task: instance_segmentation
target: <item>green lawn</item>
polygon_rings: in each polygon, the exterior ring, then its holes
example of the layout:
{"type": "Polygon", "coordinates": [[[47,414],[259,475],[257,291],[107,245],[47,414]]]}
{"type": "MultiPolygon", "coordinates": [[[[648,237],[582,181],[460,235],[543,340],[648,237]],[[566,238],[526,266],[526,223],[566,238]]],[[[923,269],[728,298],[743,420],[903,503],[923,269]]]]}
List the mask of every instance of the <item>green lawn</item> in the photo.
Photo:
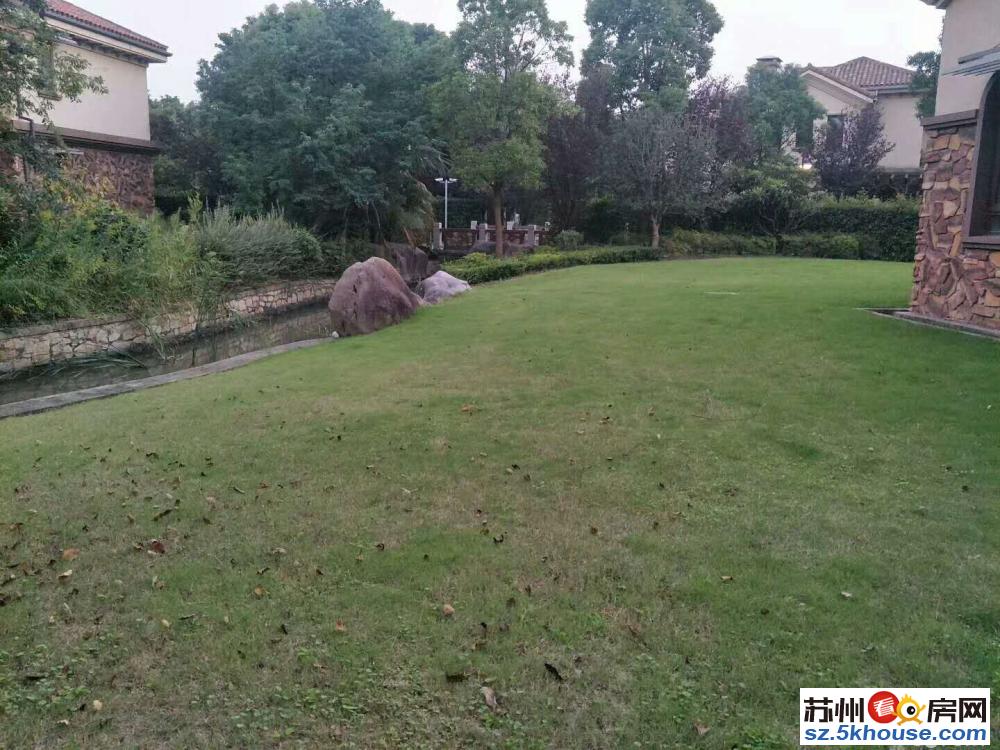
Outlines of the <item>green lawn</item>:
{"type": "Polygon", "coordinates": [[[571,269],[485,287],[386,332],[285,355],[230,373],[0,424],[0,602],[0,747],[631,747],[786,748],[796,742],[800,686],[1000,686],[1000,389],[1000,343],[878,318],[855,308],[906,304],[912,268],[902,264],[766,259],[682,262],[571,269]],[[499,708],[488,708],[482,687],[494,690],[499,708]]]}

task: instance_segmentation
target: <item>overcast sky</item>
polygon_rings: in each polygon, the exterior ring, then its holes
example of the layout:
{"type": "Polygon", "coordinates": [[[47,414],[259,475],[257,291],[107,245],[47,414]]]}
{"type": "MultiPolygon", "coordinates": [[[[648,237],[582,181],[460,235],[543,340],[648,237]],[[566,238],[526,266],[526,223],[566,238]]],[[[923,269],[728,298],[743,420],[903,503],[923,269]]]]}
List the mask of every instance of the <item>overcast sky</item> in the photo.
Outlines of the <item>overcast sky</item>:
{"type": "MultiPolygon", "coordinates": [[[[715,73],[740,77],[757,57],[775,55],[800,64],[832,65],[863,55],[903,66],[909,53],[936,48],[943,13],[915,0],[714,0],[727,25],[715,42],[715,73]]],[[[169,64],[153,66],[149,77],[152,96],[171,94],[186,100],[197,98],[195,82],[198,60],[212,57],[217,34],[242,24],[247,16],[258,13],[270,3],[266,0],[76,0],[77,4],[168,45],[174,54],[169,64]]],[[[458,19],[455,0],[382,0],[402,20],[432,23],[442,30],[451,30],[458,19]]],[[[579,51],[588,43],[584,14],[586,0],[549,0],[550,15],[568,23],[579,51]]]]}

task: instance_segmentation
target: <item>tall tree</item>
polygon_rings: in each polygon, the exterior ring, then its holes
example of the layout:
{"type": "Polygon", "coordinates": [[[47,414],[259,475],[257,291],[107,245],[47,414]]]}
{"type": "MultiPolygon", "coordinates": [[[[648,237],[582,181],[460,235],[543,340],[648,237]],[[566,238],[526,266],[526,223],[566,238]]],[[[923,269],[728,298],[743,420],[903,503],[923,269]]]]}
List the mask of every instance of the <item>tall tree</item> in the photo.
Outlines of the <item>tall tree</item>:
{"type": "Polygon", "coordinates": [[[688,218],[701,216],[722,198],[721,165],[717,158],[714,138],[708,128],[691,117],[667,113],[656,107],[646,107],[624,117],[617,126],[610,142],[608,171],[611,182],[621,197],[650,221],[652,247],[659,247],[661,226],[666,215],[676,215],[688,218]]]}
{"type": "Polygon", "coordinates": [[[793,148],[806,149],[811,146],[815,121],[824,114],[824,108],[810,96],[801,75],[801,68],[791,65],[773,67],[759,64],[750,68],[747,75],[748,114],[760,157],[772,157],[793,148]]]}
{"type": "Polygon", "coordinates": [[[503,209],[504,191],[514,186],[531,187],[537,185],[544,166],[542,136],[549,115],[559,104],[553,90],[538,78],[542,66],[565,67],[573,62],[565,23],[550,20],[544,0],[459,0],[462,20],[453,38],[464,70],[435,85],[431,99],[454,173],[469,186],[490,194],[497,231],[496,253],[504,254],[503,209]]]}
{"type": "Polygon", "coordinates": [[[203,124],[203,111],[199,103],[185,103],[176,97],[166,96],[150,101],[150,122],[152,139],[162,149],[154,164],[157,208],[166,214],[172,214],[186,206],[194,194],[213,204],[217,203],[220,187],[220,169],[217,144],[213,135],[203,124]]]}
{"type": "Polygon", "coordinates": [[[895,148],[885,137],[881,115],[875,106],[869,106],[859,111],[848,115],[839,123],[828,123],[820,132],[813,155],[814,166],[824,189],[840,197],[857,194],[870,187],[881,160],[895,148]]]}
{"type": "Polygon", "coordinates": [[[453,62],[448,38],[429,27],[399,22],[376,0],[299,0],[280,10],[274,5],[235,31],[221,35],[216,58],[202,65],[198,83],[204,107],[204,123],[219,145],[224,196],[239,211],[257,211],[278,205],[291,217],[328,236],[364,228],[373,234],[385,234],[391,215],[412,196],[414,175],[429,170],[434,155],[427,132],[426,90],[453,62]]]}
{"type": "Polygon", "coordinates": [[[940,73],[941,57],[940,51],[929,51],[913,54],[907,60],[907,64],[915,69],[915,74],[911,84],[911,91],[919,95],[917,106],[917,112],[919,117],[932,117],[936,112],[936,108],[938,81],[940,73]]]}
{"type": "Polygon", "coordinates": [[[17,119],[38,120],[51,126],[50,113],[57,100],[63,98],[77,101],[85,91],[100,92],[104,90],[102,78],[87,74],[88,64],[81,56],[55,50],[58,32],[47,24],[44,17],[47,5],[45,0],[0,0],[0,113],[6,113],[0,120],[0,147],[4,152],[21,156],[30,161],[37,161],[44,152],[35,142],[17,137],[11,125],[10,115],[17,119]]]}
{"type": "Polygon", "coordinates": [[[713,55],[712,42],[723,26],[723,20],[710,0],[588,0],[586,19],[591,35],[591,42],[584,54],[583,74],[588,78],[597,66],[607,66],[611,73],[615,109],[625,112],[645,103],[656,103],[668,110],[682,109],[689,84],[708,73],[713,55]]]}

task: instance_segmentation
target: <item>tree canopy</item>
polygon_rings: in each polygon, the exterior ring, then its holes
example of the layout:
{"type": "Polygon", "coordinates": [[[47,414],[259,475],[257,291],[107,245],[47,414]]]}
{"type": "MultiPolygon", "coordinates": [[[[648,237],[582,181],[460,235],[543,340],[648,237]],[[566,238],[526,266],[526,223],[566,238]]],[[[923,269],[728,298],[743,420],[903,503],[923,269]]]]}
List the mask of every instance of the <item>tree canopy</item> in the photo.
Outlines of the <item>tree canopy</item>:
{"type": "Polygon", "coordinates": [[[808,148],[812,143],[814,122],[826,112],[822,106],[811,97],[801,76],[802,69],[791,64],[775,68],[764,65],[755,65],[749,69],[746,79],[748,115],[754,137],[761,155],[776,155],[791,147],[808,148]]]}
{"type": "Polygon", "coordinates": [[[202,64],[198,83],[203,99],[205,123],[218,142],[223,197],[239,211],[261,211],[276,205],[323,234],[343,232],[350,226],[377,229],[412,190],[413,177],[436,157],[427,134],[426,90],[452,62],[449,38],[430,27],[399,22],[376,0],[317,0],[291,3],[282,10],[272,6],[237,30],[220,35],[219,52],[213,60],[202,64]]]}
{"type": "Polygon", "coordinates": [[[656,103],[667,109],[682,109],[689,84],[708,73],[713,55],[712,42],[723,26],[723,20],[710,0],[588,0],[586,18],[592,40],[584,53],[583,72],[586,77],[597,67],[605,66],[609,69],[615,109],[630,110],[642,104],[656,103]]]}

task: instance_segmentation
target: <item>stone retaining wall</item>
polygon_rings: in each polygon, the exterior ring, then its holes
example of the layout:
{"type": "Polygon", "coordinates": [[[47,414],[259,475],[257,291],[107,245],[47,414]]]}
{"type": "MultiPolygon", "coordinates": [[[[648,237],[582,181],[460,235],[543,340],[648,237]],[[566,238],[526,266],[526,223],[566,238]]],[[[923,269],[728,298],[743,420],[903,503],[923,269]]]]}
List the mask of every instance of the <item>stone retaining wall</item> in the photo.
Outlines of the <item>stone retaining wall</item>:
{"type": "Polygon", "coordinates": [[[150,347],[161,341],[177,341],[193,335],[198,331],[213,330],[229,327],[239,320],[252,319],[324,301],[332,294],[335,280],[312,280],[273,285],[240,293],[223,304],[216,315],[200,321],[194,307],[158,316],[146,323],[126,317],[111,317],[92,320],[70,320],[0,332],[0,374],[12,372],[112,351],[125,351],[150,347]]]}
{"type": "Polygon", "coordinates": [[[977,123],[972,119],[927,129],[923,161],[925,166],[923,203],[920,216],[911,310],[915,314],[992,328],[1000,330],[1000,253],[969,247],[964,234],[967,212],[971,210],[971,186],[976,163],[977,123]]]}

